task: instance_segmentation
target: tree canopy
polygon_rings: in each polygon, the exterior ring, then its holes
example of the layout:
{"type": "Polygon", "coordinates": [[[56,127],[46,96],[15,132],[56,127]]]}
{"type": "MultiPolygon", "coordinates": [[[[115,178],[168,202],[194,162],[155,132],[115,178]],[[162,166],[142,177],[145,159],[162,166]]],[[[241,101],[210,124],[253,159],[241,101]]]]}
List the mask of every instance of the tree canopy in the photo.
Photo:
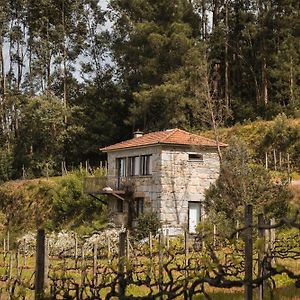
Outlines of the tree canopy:
{"type": "Polygon", "coordinates": [[[222,118],[222,126],[259,118],[270,119],[283,112],[289,117],[298,117],[299,96],[300,56],[299,49],[300,3],[294,0],[279,1],[201,0],[188,1],[146,0],[108,0],[105,6],[100,0],[45,0],[37,2],[30,0],[0,1],[0,152],[9,158],[1,167],[0,176],[2,180],[21,176],[23,167],[36,176],[42,175],[43,163],[51,164],[54,172],[58,170],[63,159],[69,165],[88,159],[93,163],[100,160],[98,148],[131,136],[135,129],[149,131],[178,127],[190,130],[199,130],[211,128],[211,109],[216,109],[214,118],[218,118],[218,113],[226,111],[226,117],[222,118]]]}

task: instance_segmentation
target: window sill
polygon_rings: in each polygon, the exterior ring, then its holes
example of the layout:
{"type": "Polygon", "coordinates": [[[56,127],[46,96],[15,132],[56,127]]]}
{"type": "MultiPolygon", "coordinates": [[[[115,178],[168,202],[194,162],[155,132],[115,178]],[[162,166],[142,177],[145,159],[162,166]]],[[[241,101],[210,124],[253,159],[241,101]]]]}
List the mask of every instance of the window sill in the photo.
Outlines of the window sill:
{"type": "Polygon", "coordinates": [[[188,162],[199,162],[204,163],[204,160],[188,160],[188,162]]]}
{"type": "Polygon", "coordinates": [[[149,174],[145,175],[134,175],[126,177],[124,177],[122,178],[134,179],[146,177],[151,177],[154,175],[152,174],[149,174]]]}

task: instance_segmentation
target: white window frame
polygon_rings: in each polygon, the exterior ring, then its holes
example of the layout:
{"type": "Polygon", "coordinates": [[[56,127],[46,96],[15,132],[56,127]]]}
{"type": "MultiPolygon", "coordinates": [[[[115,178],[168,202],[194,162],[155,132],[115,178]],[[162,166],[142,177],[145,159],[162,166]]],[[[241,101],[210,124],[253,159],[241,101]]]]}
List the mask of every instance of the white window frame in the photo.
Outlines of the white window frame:
{"type": "Polygon", "coordinates": [[[140,172],[140,157],[138,156],[131,156],[129,157],[128,158],[128,176],[139,176],[140,172]]]}
{"type": "Polygon", "coordinates": [[[151,154],[147,154],[145,155],[141,155],[140,158],[140,176],[147,176],[152,175],[152,156],[151,154]]]}
{"type": "Polygon", "coordinates": [[[127,176],[127,158],[125,157],[119,157],[117,158],[116,159],[117,175],[120,179],[122,176],[122,178],[127,176]],[[123,167],[122,165],[123,163],[123,167]]]}

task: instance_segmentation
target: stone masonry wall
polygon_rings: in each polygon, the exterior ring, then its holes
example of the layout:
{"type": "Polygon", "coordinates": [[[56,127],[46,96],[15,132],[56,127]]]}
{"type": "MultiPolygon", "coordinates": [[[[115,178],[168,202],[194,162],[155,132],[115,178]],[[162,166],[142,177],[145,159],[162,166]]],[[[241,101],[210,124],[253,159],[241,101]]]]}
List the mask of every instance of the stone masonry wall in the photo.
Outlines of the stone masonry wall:
{"type": "Polygon", "coordinates": [[[148,147],[133,149],[124,149],[117,151],[113,151],[108,153],[108,184],[113,188],[116,184],[117,176],[117,172],[116,159],[118,158],[134,156],[147,155],[152,155],[152,174],[145,176],[135,176],[125,178],[130,182],[134,182],[134,197],[143,197],[145,200],[145,211],[149,211],[151,210],[158,211],[160,204],[160,179],[161,157],[161,146],[151,146],[153,147],[148,147]]]}
{"type": "Polygon", "coordinates": [[[220,167],[217,151],[213,149],[197,149],[190,147],[166,146],[157,145],[155,146],[133,149],[125,149],[108,153],[108,185],[115,187],[117,176],[116,159],[118,158],[152,154],[152,175],[129,177],[134,182],[135,197],[143,197],[145,200],[145,211],[157,211],[165,228],[186,228],[188,223],[188,202],[191,201],[201,202],[204,198],[204,190],[213,182],[218,178],[220,167]],[[199,153],[203,154],[203,161],[189,161],[188,157],[189,153],[199,153]]]}
{"type": "Polygon", "coordinates": [[[212,149],[200,149],[186,148],[170,147],[167,149],[163,148],[161,156],[162,160],[161,187],[160,218],[166,227],[182,227],[187,228],[188,222],[188,202],[191,201],[201,202],[204,198],[204,190],[209,187],[211,183],[215,181],[219,175],[220,166],[217,151],[212,149]],[[188,161],[188,155],[190,152],[203,154],[203,162],[199,161],[188,161]]]}

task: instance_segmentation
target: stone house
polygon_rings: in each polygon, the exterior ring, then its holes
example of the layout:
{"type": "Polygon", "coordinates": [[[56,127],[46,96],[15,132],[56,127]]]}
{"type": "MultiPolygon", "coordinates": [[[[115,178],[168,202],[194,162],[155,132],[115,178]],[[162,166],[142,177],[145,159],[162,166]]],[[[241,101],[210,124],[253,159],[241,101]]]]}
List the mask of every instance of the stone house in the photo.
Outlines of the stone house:
{"type": "MultiPolygon", "coordinates": [[[[100,149],[107,153],[108,169],[107,187],[103,193],[114,194],[107,203],[111,214],[112,221],[120,225],[127,225],[137,217],[146,212],[152,211],[156,213],[164,229],[168,229],[170,234],[176,234],[184,229],[188,229],[190,233],[194,233],[197,225],[205,214],[202,205],[205,189],[218,178],[220,167],[216,141],[179,129],[173,129],[165,131],[153,132],[144,135],[140,132],[135,133],[134,138],[100,149]],[[130,194],[130,201],[125,197],[130,194]]],[[[226,147],[224,143],[219,143],[220,147],[226,147]]]]}

